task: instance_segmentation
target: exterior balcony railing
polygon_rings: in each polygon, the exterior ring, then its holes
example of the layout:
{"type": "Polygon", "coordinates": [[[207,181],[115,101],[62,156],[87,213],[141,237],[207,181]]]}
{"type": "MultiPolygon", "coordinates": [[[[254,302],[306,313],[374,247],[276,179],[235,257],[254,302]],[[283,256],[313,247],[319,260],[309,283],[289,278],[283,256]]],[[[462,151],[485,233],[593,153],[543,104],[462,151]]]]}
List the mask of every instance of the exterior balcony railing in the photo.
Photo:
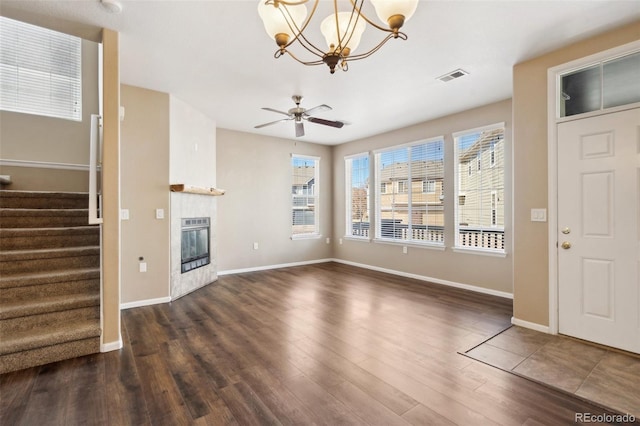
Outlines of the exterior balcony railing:
{"type": "MultiPolygon", "coordinates": [[[[440,226],[413,225],[410,230],[408,225],[392,220],[383,220],[381,227],[381,237],[389,239],[409,241],[420,241],[442,243],[444,242],[444,227],[440,226]]],[[[504,250],[504,230],[500,229],[475,227],[466,226],[459,229],[459,236],[458,247],[481,248],[500,250],[504,250]]],[[[352,225],[352,236],[370,238],[370,226],[369,222],[354,222],[352,225]]]]}

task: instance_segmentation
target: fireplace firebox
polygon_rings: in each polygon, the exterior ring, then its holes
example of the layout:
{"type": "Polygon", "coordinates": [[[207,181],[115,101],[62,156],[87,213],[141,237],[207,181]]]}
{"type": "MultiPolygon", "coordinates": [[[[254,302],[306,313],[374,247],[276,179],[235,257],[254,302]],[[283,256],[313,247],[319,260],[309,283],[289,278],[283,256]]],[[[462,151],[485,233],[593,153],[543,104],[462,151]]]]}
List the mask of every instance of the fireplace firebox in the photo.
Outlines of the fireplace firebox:
{"type": "Polygon", "coordinates": [[[210,264],[210,218],[205,217],[199,218],[183,218],[181,232],[181,272],[184,273],[204,266],[210,264]]]}

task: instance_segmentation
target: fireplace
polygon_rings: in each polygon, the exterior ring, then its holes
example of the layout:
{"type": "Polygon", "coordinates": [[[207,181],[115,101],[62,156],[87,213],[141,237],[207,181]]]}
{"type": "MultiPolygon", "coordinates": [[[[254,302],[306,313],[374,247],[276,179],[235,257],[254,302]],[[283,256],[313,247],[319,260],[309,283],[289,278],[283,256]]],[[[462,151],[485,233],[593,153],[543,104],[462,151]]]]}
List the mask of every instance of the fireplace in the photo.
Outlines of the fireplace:
{"type": "Polygon", "coordinates": [[[204,266],[210,264],[210,218],[206,217],[198,218],[186,218],[182,219],[181,236],[181,273],[185,273],[204,266]]]}

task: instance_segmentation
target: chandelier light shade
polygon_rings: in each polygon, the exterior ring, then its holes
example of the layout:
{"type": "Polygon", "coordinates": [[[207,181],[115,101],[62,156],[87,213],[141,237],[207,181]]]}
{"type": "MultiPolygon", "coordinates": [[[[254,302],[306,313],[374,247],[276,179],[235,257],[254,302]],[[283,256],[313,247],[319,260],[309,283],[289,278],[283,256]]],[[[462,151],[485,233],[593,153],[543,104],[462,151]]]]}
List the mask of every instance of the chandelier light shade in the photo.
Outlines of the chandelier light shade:
{"type": "Polygon", "coordinates": [[[361,37],[366,27],[365,20],[351,20],[351,12],[341,12],[336,15],[327,16],[322,22],[320,28],[322,33],[326,40],[329,51],[335,50],[336,46],[340,45],[342,39],[342,51],[350,50],[345,55],[353,53],[359,45],[361,37]],[[352,35],[347,39],[348,33],[352,35]]]}
{"type": "Polygon", "coordinates": [[[340,2],[348,5],[349,11],[339,12],[338,0],[333,0],[333,12],[319,24],[319,28],[326,41],[327,47],[323,48],[316,42],[312,42],[306,31],[314,17],[320,0],[259,0],[258,11],[268,34],[276,43],[278,48],[273,57],[278,58],[286,54],[304,65],[317,65],[326,64],[333,75],[337,66],[344,71],[348,71],[348,62],[367,58],[377,51],[390,39],[407,39],[407,35],[399,30],[413,15],[418,5],[418,0],[369,0],[382,25],[371,20],[363,12],[364,0],[349,0],[340,2]],[[382,40],[366,52],[354,54],[365,30],[371,26],[382,35],[382,40]],[[304,55],[311,57],[308,61],[294,54],[293,49],[301,50],[304,55]],[[311,5],[311,13],[307,11],[306,3],[311,5]]]}
{"type": "Polygon", "coordinates": [[[305,4],[293,5],[288,7],[286,15],[277,7],[268,4],[264,1],[259,1],[258,12],[263,22],[267,34],[279,43],[277,38],[286,36],[286,40],[280,41],[288,44],[290,40],[293,40],[297,32],[295,28],[300,28],[307,16],[307,9],[305,4]],[[293,25],[288,24],[290,19],[293,25]]]}

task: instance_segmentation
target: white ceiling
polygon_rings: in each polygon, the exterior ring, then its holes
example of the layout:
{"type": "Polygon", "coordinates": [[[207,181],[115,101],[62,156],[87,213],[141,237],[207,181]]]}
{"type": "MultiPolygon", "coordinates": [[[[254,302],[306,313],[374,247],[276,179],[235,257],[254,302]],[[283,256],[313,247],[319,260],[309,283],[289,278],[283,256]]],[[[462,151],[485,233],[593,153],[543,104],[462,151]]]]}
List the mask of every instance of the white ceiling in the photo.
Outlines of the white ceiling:
{"type": "MultiPolygon", "coordinates": [[[[257,130],[254,125],[279,119],[280,115],[259,109],[266,106],[285,111],[293,106],[291,94],[304,95],[303,106],[309,108],[321,104],[332,105],[333,111],[317,113],[322,118],[347,121],[349,125],[340,130],[306,122],[306,135],[300,140],[333,145],[377,134],[511,97],[513,65],[565,45],[640,18],[640,1],[559,1],[475,1],[421,1],[415,15],[404,27],[408,41],[392,40],[371,58],[351,63],[349,72],[336,71],[332,76],[326,67],[304,67],[288,57],[273,59],[276,45],[266,34],[257,13],[258,0],[158,1],[121,0],[123,12],[111,15],[95,0],[55,1],[37,0],[1,1],[0,14],[32,17],[55,28],[56,21],[68,21],[113,29],[120,33],[121,81],[127,84],[170,93],[195,107],[216,121],[218,127],[285,138],[294,139],[294,125],[289,121],[257,130]],[[471,74],[444,84],[435,78],[460,67],[471,74]]],[[[369,27],[358,50],[374,45],[378,35],[369,27]]],[[[329,8],[330,2],[321,0],[321,8],[329,8]]],[[[328,12],[319,13],[320,21],[328,12]]]]}

